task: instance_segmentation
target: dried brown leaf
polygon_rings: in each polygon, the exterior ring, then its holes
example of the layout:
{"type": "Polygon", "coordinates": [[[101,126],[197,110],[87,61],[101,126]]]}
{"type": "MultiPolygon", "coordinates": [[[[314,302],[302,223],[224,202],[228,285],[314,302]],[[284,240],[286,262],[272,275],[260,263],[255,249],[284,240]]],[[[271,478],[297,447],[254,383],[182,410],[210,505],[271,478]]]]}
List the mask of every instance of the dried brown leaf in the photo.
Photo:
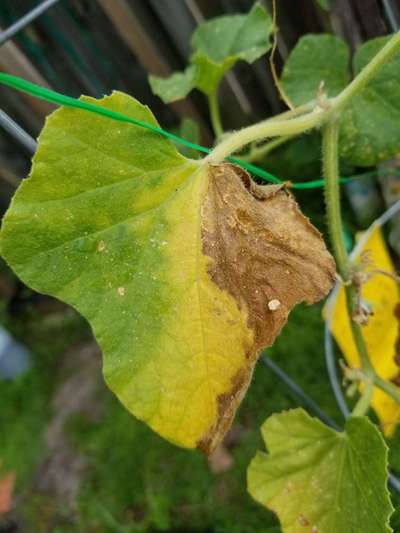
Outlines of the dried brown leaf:
{"type": "Polygon", "coordinates": [[[335,264],[325,245],[320,233],[301,212],[293,196],[280,185],[257,186],[244,170],[228,163],[211,167],[208,191],[202,209],[202,233],[204,253],[212,259],[209,274],[214,283],[234,297],[239,307],[247,312],[249,327],[254,331],[254,342],[247,354],[248,366],[240,370],[233,379],[231,392],[219,396],[219,418],[199,444],[208,454],[221,439],[230,426],[236,410],[248,387],[259,350],[272,344],[285,323],[292,308],[300,302],[314,303],[325,296],[334,282],[335,264]]]}

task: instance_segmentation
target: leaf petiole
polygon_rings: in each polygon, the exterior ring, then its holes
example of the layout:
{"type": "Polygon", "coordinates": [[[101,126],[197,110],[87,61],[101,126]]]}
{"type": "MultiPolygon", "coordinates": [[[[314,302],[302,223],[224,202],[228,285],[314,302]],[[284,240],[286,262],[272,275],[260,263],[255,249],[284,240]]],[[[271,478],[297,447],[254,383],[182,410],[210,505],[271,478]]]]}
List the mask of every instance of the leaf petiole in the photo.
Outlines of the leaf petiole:
{"type": "Polygon", "coordinates": [[[217,92],[216,88],[208,97],[208,103],[210,115],[211,122],[215,136],[218,139],[223,133],[223,129],[221,119],[219,106],[217,92]]]}
{"type": "Polygon", "coordinates": [[[275,137],[300,134],[315,127],[321,126],[327,120],[325,115],[329,112],[323,112],[315,110],[311,112],[292,119],[272,120],[267,120],[245,128],[233,134],[223,141],[203,160],[208,163],[215,164],[219,163],[231,154],[237,151],[241,148],[254,141],[261,140],[271,137],[275,137]]]}
{"type": "Polygon", "coordinates": [[[370,407],[372,398],[374,385],[373,380],[369,379],[364,382],[364,389],[350,416],[362,416],[366,415],[370,407]]]}
{"type": "Polygon", "coordinates": [[[269,154],[270,152],[292,140],[294,136],[283,136],[275,139],[259,146],[252,146],[250,153],[246,156],[241,156],[241,160],[242,159],[249,162],[253,162],[258,161],[269,154]]]}
{"type": "Polygon", "coordinates": [[[375,373],[373,377],[375,386],[385,392],[398,403],[400,404],[400,388],[398,387],[394,384],[382,378],[376,374],[375,373]]]}
{"type": "MultiPolygon", "coordinates": [[[[346,250],[343,238],[343,227],[340,208],[340,195],[338,165],[338,125],[336,121],[326,125],[323,132],[323,162],[325,182],[325,198],[328,222],[328,228],[339,273],[345,282],[350,279],[350,273],[351,263],[346,250]]],[[[352,320],[355,300],[355,288],[352,284],[345,287],[346,301],[352,334],[360,359],[362,370],[365,376],[365,391],[355,408],[357,413],[366,411],[370,402],[372,394],[369,390],[369,385],[374,385],[384,391],[400,404],[400,389],[396,386],[377,375],[372,366],[362,332],[361,326],[352,320]]]]}

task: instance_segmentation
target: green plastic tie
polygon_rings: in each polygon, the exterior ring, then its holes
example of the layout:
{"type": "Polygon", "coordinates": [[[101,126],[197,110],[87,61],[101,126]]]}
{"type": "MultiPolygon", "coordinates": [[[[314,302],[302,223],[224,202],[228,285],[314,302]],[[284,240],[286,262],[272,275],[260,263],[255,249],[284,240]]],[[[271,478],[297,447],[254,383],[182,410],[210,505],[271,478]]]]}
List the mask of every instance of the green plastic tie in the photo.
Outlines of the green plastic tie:
{"type": "MultiPolygon", "coordinates": [[[[71,97],[40,86],[18,77],[0,71],[0,83],[9,87],[54,104],[81,109],[109,118],[123,122],[130,123],[154,132],[194,150],[208,154],[212,151],[211,149],[186,140],[172,133],[161,128],[145,122],[94,104],[71,97]]],[[[227,157],[226,160],[242,167],[265,181],[271,182],[277,184],[284,184],[285,182],[261,168],[252,164],[235,157],[227,157]]],[[[301,183],[291,183],[290,186],[295,189],[310,189],[324,186],[324,180],[320,179],[301,183]]],[[[366,173],[355,176],[351,176],[346,178],[340,178],[340,183],[346,183],[356,178],[374,175],[371,173],[366,173]]]]}

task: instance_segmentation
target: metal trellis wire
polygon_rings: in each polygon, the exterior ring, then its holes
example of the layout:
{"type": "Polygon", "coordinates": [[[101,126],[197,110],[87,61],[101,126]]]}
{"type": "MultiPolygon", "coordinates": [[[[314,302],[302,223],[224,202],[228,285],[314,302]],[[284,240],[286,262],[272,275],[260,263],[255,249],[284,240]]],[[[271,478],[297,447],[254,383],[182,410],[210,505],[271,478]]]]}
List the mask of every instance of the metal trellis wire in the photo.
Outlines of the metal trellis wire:
{"type": "MultiPolygon", "coordinates": [[[[328,316],[325,322],[325,350],[328,373],[334,394],[341,411],[346,419],[350,414],[340,386],[336,368],[332,339],[330,331],[333,305],[340,286],[336,285],[327,301],[328,316]]],[[[299,400],[324,422],[336,430],[341,429],[318,405],[287,373],[268,357],[263,355],[260,360],[262,364],[277,376],[299,400]]],[[[1,46],[60,0],[44,0],[8,28],[0,33],[0,46],[1,46]]],[[[4,111],[0,109],[0,126],[11,135],[33,155],[36,150],[37,144],[33,138],[10,117],[4,111]]],[[[381,226],[395,214],[400,211],[400,200],[375,222],[376,226],[381,226]]],[[[400,480],[390,473],[389,482],[391,486],[396,492],[400,493],[400,480]]],[[[392,26],[397,25],[391,11],[388,15],[392,26]]],[[[354,253],[360,250],[358,245],[351,255],[355,257],[354,253]]],[[[389,4],[385,2],[386,9],[389,4]]]]}
{"type": "Polygon", "coordinates": [[[37,144],[35,140],[22,128],[6,113],[0,109],[0,124],[3,128],[6,131],[10,134],[32,154],[36,151],[37,144]]]}
{"type": "MultiPolygon", "coordinates": [[[[54,5],[61,0],[44,0],[27,13],[8,28],[0,33],[0,47],[10,39],[54,5]]],[[[32,153],[34,153],[36,149],[36,143],[33,138],[16,123],[5,111],[0,109],[0,126],[32,153]]]]}
{"type": "Polygon", "coordinates": [[[8,40],[11,38],[41,15],[60,0],[44,0],[8,28],[0,33],[0,46],[4,44],[8,40]]]}

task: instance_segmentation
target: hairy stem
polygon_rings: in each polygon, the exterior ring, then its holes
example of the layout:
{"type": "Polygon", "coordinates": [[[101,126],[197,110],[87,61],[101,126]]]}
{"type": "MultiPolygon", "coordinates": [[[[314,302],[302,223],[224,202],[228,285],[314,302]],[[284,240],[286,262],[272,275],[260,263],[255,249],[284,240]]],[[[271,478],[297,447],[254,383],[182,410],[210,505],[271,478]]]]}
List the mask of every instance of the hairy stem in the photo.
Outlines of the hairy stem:
{"type": "MultiPolygon", "coordinates": [[[[326,125],[323,132],[323,162],[325,182],[325,198],[328,222],[328,226],[334,254],[338,270],[345,283],[350,283],[351,263],[346,251],[343,236],[343,227],[340,206],[340,193],[338,167],[338,125],[336,121],[326,125]]],[[[360,399],[357,411],[366,410],[371,399],[371,395],[367,385],[370,381],[393,398],[396,402],[400,403],[400,389],[392,383],[383,379],[375,373],[371,363],[360,325],[352,320],[356,299],[356,290],[354,286],[347,284],[345,287],[346,301],[349,318],[354,341],[358,352],[363,372],[366,378],[366,384],[363,395],[368,397],[360,399]]]]}
{"type": "Polygon", "coordinates": [[[338,160],[338,124],[335,122],[326,126],[323,133],[323,143],[322,147],[323,157],[323,169],[325,181],[325,199],[327,215],[327,222],[334,254],[338,270],[344,281],[348,281],[350,266],[350,262],[347,254],[343,237],[343,225],[341,216],[340,195],[339,175],[338,160]]]}
{"type": "MultiPolygon", "coordinates": [[[[323,167],[325,182],[325,199],[329,234],[338,271],[345,283],[350,283],[350,278],[351,264],[345,247],[343,225],[341,214],[340,197],[339,171],[338,164],[338,123],[335,121],[326,125],[323,132],[322,146],[323,156],[323,167]]],[[[360,325],[354,322],[351,318],[353,314],[355,305],[355,288],[351,285],[346,285],[346,300],[353,336],[359,355],[363,371],[368,375],[371,375],[372,368],[362,333],[360,325]]]]}
{"type": "Polygon", "coordinates": [[[208,102],[211,122],[215,136],[218,139],[223,133],[223,129],[220,114],[218,99],[217,94],[217,89],[213,93],[208,96],[208,102]]]}
{"type": "Polygon", "coordinates": [[[221,162],[228,156],[248,144],[254,141],[272,137],[300,134],[312,128],[320,125],[325,121],[324,113],[316,111],[291,119],[275,120],[268,120],[245,128],[233,134],[223,141],[206,157],[205,161],[214,164],[221,162]]]}
{"type": "Polygon", "coordinates": [[[250,151],[249,155],[240,157],[244,160],[250,162],[254,162],[259,160],[266,156],[277,148],[285,144],[294,138],[294,136],[282,136],[284,137],[279,137],[260,146],[254,146],[250,151]]]}
{"type": "MultiPolygon", "coordinates": [[[[325,182],[325,198],[328,226],[332,247],[338,270],[345,283],[351,282],[351,264],[345,246],[343,235],[343,227],[340,204],[340,191],[338,161],[338,121],[333,121],[324,127],[322,143],[323,155],[323,166],[325,182]]],[[[352,320],[355,303],[355,288],[351,285],[345,285],[345,291],[347,308],[354,342],[358,352],[363,372],[367,378],[366,386],[353,414],[364,414],[368,409],[372,396],[372,386],[374,373],[362,333],[360,325],[352,320]]]]}
{"type": "MultiPolygon", "coordinates": [[[[341,215],[340,194],[338,159],[338,122],[333,122],[325,126],[323,137],[323,165],[325,181],[325,198],[328,227],[334,255],[339,273],[345,283],[350,283],[350,279],[351,263],[347,253],[343,236],[344,235],[343,224],[341,215]]],[[[345,288],[347,308],[354,341],[358,351],[362,367],[364,371],[370,373],[372,369],[360,325],[354,322],[351,318],[355,310],[356,291],[353,285],[346,285],[345,288]]]]}
{"type": "Polygon", "coordinates": [[[368,351],[364,339],[362,332],[361,326],[352,319],[355,310],[356,294],[356,290],[353,285],[349,285],[345,287],[346,301],[346,305],[350,322],[350,325],[353,337],[360,359],[362,368],[366,375],[371,375],[375,373],[372,366],[370,361],[368,351]]]}
{"type": "Polygon", "coordinates": [[[368,411],[371,403],[373,392],[374,383],[372,379],[370,379],[364,383],[364,389],[363,393],[356,404],[352,412],[352,416],[364,416],[368,411]]]}
{"type": "Polygon", "coordinates": [[[391,396],[396,402],[400,403],[400,389],[392,383],[383,379],[375,373],[370,360],[362,332],[361,326],[352,320],[356,302],[356,288],[351,284],[351,263],[346,251],[343,236],[343,226],[340,208],[340,193],[338,167],[338,126],[336,121],[325,126],[322,138],[323,161],[325,182],[325,199],[329,232],[338,270],[345,283],[346,303],[353,337],[359,356],[363,372],[366,379],[364,392],[352,413],[358,416],[367,410],[373,394],[368,384],[373,384],[391,396]]]}
{"type": "Polygon", "coordinates": [[[379,388],[388,394],[393,399],[398,403],[400,403],[400,388],[391,382],[386,380],[375,374],[374,377],[374,384],[379,388]]]}

